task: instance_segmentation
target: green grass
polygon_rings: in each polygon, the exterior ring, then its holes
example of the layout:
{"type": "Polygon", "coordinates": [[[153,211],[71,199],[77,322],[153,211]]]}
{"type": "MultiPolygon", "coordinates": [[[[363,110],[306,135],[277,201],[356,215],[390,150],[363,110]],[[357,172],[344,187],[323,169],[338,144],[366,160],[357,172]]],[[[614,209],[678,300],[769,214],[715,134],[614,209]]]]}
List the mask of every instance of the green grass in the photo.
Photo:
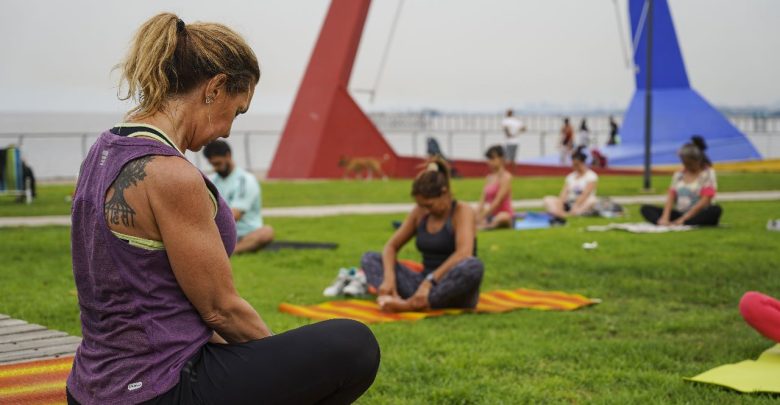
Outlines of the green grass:
{"type": "MultiPolygon", "coordinates": [[[[676,234],[646,235],[583,232],[583,226],[610,222],[603,219],[573,219],[567,227],[520,232],[502,231],[479,234],[480,255],[487,268],[482,290],[519,287],[562,290],[604,299],[602,304],[573,312],[517,311],[500,315],[467,315],[371,326],[382,348],[382,363],[376,382],[360,402],[370,404],[428,403],[451,404],[584,403],[691,403],[696,404],[745,403],[776,403],[776,396],[740,395],[723,389],[684,382],[683,378],[722,364],[754,358],[771,344],[743,323],[736,306],[743,292],[755,289],[780,296],[779,260],[780,233],[765,231],[766,220],[780,216],[776,202],[728,202],[724,205],[724,227],[676,234]],[[592,252],[581,249],[582,242],[597,240],[600,247],[592,252]]],[[[281,332],[310,322],[277,312],[279,302],[311,304],[323,301],[320,290],[330,283],[339,267],[357,264],[362,252],[380,249],[391,233],[390,221],[398,216],[350,216],[306,219],[276,218],[268,219],[282,239],[334,241],[341,245],[337,251],[267,252],[232,258],[239,292],[257,309],[275,331],[281,332]]],[[[68,228],[0,229],[0,257],[4,257],[0,278],[0,312],[79,335],[78,307],[71,275],[68,228]]],[[[418,258],[411,245],[402,253],[404,257],[418,258]]],[[[631,206],[629,220],[639,220],[637,207],[631,206]]]]}
{"type": "MultiPolygon", "coordinates": [[[[262,184],[264,207],[284,207],[316,205],[410,202],[410,180],[367,181],[269,181],[262,184]]],[[[39,198],[30,206],[14,203],[11,198],[0,198],[0,217],[7,216],[69,215],[71,206],[65,199],[75,190],[73,185],[46,185],[40,187],[39,198]]],[[[780,173],[721,173],[718,177],[720,191],[749,191],[780,189],[780,173]]],[[[557,195],[562,187],[563,177],[523,177],[513,179],[513,199],[541,198],[546,195],[557,195]]],[[[601,176],[598,192],[601,196],[634,195],[641,193],[642,183],[642,176],[601,176]]],[[[478,200],[484,183],[484,179],[455,179],[452,186],[458,198],[470,201],[478,200]]],[[[662,193],[668,186],[670,179],[667,175],[653,176],[653,184],[658,193],[662,193]]]]}

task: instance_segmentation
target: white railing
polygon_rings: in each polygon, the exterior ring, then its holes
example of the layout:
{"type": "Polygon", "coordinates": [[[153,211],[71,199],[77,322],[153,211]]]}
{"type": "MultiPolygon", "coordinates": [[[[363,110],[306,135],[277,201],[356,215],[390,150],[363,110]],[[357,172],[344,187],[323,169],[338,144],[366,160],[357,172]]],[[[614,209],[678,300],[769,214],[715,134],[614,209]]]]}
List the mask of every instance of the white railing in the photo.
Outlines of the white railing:
{"type": "MultiPolygon", "coordinates": [[[[503,143],[503,135],[500,126],[501,116],[486,114],[465,114],[427,117],[423,115],[405,114],[386,115],[372,114],[372,118],[376,121],[394,150],[401,155],[422,156],[426,154],[426,139],[434,136],[447,158],[481,159],[485,150],[491,145],[503,143]]],[[[0,133],[0,148],[12,144],[20,146],[25,160],[35,171],[37,177],[41,179],[74,179],[81,163],[99,134],[79,132],[45,133],[0,133]]],[[[281,130],[235,131],[229,139],[237,164],[258,173],[266,171],[270,165],[281,135],[281,130]]],[[[520,138],[519,159],[527,159],[557,153],[561,116],[521,116],[528,129],[520,138]]],[[[765,158],[780,158],[780,118],[758,118],[751,116],[729,116],[730,120],[747,134],[753,144],[765,158]]],[[[593,144],[602,145],[606,143],[608,135],[608,116],[592,116],[588,118],[593,144]]],[[[187,158],[204,171],[211,171],[201,153],[187,152],[187,158]]],[[[581,117],[572,115],[572,123],[576,125],[581,117]]]]}

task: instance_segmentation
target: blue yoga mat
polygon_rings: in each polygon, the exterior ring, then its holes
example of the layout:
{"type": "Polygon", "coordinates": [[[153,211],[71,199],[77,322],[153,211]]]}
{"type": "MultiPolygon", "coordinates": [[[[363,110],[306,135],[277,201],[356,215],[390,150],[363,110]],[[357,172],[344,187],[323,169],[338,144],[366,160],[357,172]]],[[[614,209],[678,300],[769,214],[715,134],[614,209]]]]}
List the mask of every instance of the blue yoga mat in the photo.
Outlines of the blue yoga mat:
{"type": "Polygon", "coordinates": [[[546,228],[550,228],[551,224],[552,216],[546,213],[532,212],[527,212],[524,217],[515,218],[514,227],[515,231],[516,230],[541,229],[546,228]]]}

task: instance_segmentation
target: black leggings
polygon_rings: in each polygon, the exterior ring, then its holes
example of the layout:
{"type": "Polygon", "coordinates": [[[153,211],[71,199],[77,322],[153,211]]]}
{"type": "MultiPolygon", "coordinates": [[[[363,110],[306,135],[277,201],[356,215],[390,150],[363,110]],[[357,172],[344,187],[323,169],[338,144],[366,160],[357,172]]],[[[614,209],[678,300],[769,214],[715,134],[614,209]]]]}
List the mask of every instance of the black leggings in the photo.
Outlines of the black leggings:
{"type": "MultiPolygon", "coordinates": [[[[241,344],[208,344],[196,355],[187,362],[181,371],[179,383],[167,392],[143,404],[157,405],[168,404],[348,404],[353,402],[365,392],[373,382],[379,366],[380,354],[378,343],[369,328],[359,322],[343,319],[336,319],[308,325],[274,336],[241,344]]],[[[78,404],[68,392],[68,405],[78,404]]]]}
{"type": "MultiPolygon", "coordinates": [[[[700,211],[691,218],[684,222],[685,225],[704,226],[714,226],[718,225],[720,217],[722,213],[722,208],[717,205],[710,205],[700,211]]],[[[648,221],[656,225],[662,215],[663,211],[662,207],[643,205],[640,210],[643,217],[648,221]]],[[[674,209],[671,212],[669,220],[673,221],[681,217],[684,214],[674,209]]]]}

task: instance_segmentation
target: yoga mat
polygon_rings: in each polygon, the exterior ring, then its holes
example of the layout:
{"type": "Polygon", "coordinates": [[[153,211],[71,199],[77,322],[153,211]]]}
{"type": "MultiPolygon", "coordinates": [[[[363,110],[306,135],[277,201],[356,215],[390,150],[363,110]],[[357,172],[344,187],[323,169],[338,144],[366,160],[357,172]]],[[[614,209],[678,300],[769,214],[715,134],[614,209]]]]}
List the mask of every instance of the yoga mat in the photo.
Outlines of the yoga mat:
{"type": "Polygon", "coordinates": [[[688,231],[694,229],[694,226],[680,225],[671,225],[667,226],[657,225],[645,222],[641,222],[639,223],[613,223],[603,226],[594,225],[586,228],[587,231],[596,232],[600,232],[614,230],[619,230],[634,233],[658,233],[675,232],[688,231]]]}
{"type": "Polygon", "coordinates": [[[780,393],[780,343],[762,353],[757,360],[747,360],[737,363],[720,366],[691,378],[685,378],[685,380],[722,386],[744,393],[762,392],[769,393],[780,393]]]}
{"type": "Polygon", "coordinates": [[[551,227],[552,216],[546,213],[529,212],[522,216],[516,216],[514,222],[513,226],[515,230],[542,229],[551,227]]]}
{"type": "Polygon", "coordinates": [[[65,392],[66,380],[71,368],[73,357],[68,357],[5,365],[0,365],[0,404],[66,404],[66,396],[65,392]]]}
{"type": "Polygon", "coordinates": [[[293,241],[273,241],[262,249],[266,251],[276,251],[284,249],[303,250],[319,249],[330,250],[337,249],[339,244],[335,243],[309,242],[293,241]]]}
{"type": "Polygon", "coordinates": [[[381,311],[375,301],[359,300],[351,300],[331,301],[316,305],[305,306],[283,303],[279,305],[279,311],[301,317],[317,320],[340,318],[352,319],[365,323],[379,323],[399,321],[413,321],[425,318],[446,315],[456,315],[466,313],[501,313],[523,308],[542,310],[570,311],[601,302],[597,299],[592,299],[576,294],[571,294],[555,291],[546,291],[526,289],[498,290],[481,293],[476,310],[452,309],[445,309],[416,312],[389,313],[381,311]]]}

